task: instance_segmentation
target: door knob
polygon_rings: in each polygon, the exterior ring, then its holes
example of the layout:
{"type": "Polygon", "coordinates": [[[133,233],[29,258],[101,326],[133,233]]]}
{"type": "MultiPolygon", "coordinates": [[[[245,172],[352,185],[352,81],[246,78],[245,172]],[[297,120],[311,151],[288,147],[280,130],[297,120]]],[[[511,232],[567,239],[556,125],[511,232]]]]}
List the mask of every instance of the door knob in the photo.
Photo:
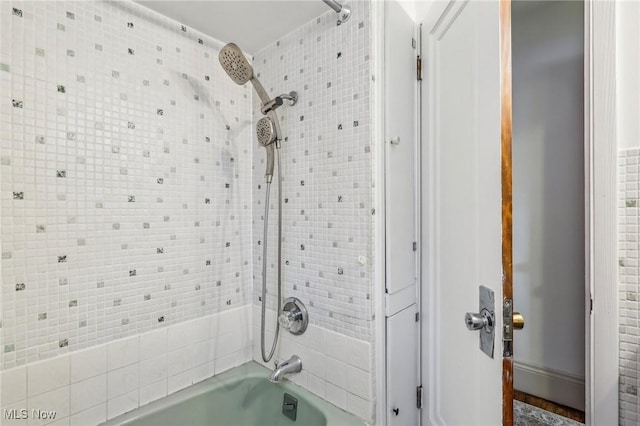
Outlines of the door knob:
{"type": "Polygon", "coordinates": [[[513,326],[514,330],[521,330],[523,329],[525,324],[525,320],[522,314],[518,312],[514,312],[513,315],[513,326]]]}
{"type": "Polygon", "coordinates": [[[481,313],[472,313],[468,312],[465,316],[465,321],[466,325],[469,330],[480,330],[484,329],[488,332],[492,332],[494,320],[492,313],[484,309],[481,313]]]}
{"type": "Polygon", "coordinates": [[[486,327],[490,327],[491,325],[490,319],[486,311],[480,314],[476,313],[471,313],[469,312],[465,314],[465,324],[469,330],[480,330],[486,327]]]}
{"type": "Polygon", "coordinates": [[[494,354],[495,320],[495,305],[494,292],[489,288],[481,285],[479,288],[479,309],[475,312],[467,312],[465,315],[465,324],[468,330],[479,331],[479,337],[480,349],[488,356],[492,359],[494,354]]]}

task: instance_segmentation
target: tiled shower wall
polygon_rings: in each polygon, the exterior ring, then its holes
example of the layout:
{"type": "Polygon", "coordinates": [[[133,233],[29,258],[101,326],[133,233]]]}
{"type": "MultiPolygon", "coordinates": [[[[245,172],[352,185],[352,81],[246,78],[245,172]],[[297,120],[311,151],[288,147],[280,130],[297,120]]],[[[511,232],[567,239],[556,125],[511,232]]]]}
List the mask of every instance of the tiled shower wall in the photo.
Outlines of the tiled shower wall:
{"type": "MultiPolygon", "coordinates": [[[[26,371],[49,368],[47,363],[64,364],[94,353],[119,353],[111,347],[139,344],[139,354],[127,363],[97,368],[87,380],[98,381],[129,371],[139,378],[137,386],[111,388],[92,402],[74,403],[74,388],[81,389],[85,381],[63,380],[41,395],[31,388],[13,394],[17,405],[70,391],[70,419],[106,419],[245,361],[246,339],[251,339],[251,329],[238,334],[214,329],[193,344],[205,352],[177,345],[178,330],[234,323],[226,318],[246,311],[235,309],[252,301],[257,308],[261,289],[262,233],[264,206],[264,150],[257,147],[253,130],[259,104],[251,104],[252,88],[235,86],[217,64],[218,42],[130,2],[5,2],[0,10],[0,97],[2,256],[1,352],[7,387],[25,386],[26,371]],[[143,340],[163,340],[165,326],[167,355],[143,354],[143,340]],[[191,365],[183,352],[194,353],[191,365]]],[[[284,295],[300,297],[309,309],[312,326],[302,339],[284,335],[277,357],[301,353],[306,370],[294,380],[333,403],[370,421],[373,417],[373,221],[375,217],[371,104],[373,79],[369,1],[353,1],[351,22],[336,27],[336,14],[328,12],[258,53],[254,61],[257,74],[271,95],[297,90],[301,98],[297,106],[278,109],[286,138],[282,151],[284,228],[283,261],[284,295]]],[[[270,308],[274,307],[277,208],[277,186],[275,178],[271,196],[269,268],[270,308]]],[[[258,311],[254,310],[254,343],[260,343],[255,331],[258,311]]]]}
{"type": "MultiPolygon", "coordinates": [[[[374,217],[372,123],[371,103],[373,82],[371,53],[370,1],[355,1],[350,3],[352,13],[351,20],[337,27],[335,13],[329,12],[312,21],[256,54],[253,61],[257,74],[270,96],[297,90],[300,98],[296,106],[282,106],[278,111],[285,138],[280,151],[282,176],[283,228],[283,278],[285,295],[298,297],[306,304],[310,315],[310,323],[357,339],[369,341],[372,335],[373,293],[373,221],[374,217]]],[[[265,189],[265,151],[254,143],[253,198],[253,303],[258,304],[261,296],[265,189]]],[[[269,220],[268,260],[269,306],[275,307],[275,293],[277,242],[277,178],[274,176],[271,192],[269,220]]],[[[261,117],[257,97],[254,103],[254,121],[261,117]]]]}
{"type": "MultiPolygon", "coordinates": [[[[353,13],[349,21],[337,27],[335,13],[329,11],[257,53],[254,58],[256,73],[271,97],[292,91],[298,92],[299,100],[295,106],[285,105],[278,110],[284,136],[280,153],[281,158],[283,223],[282,266],[284,296],[300,298],[308,309],[311,326],[303,336],[293,336],[284,330],[274,359],[283,360],[296,353],[303,361],[303,372],[291,377],[294,381],[337,406],[373,423],[374,416],[373,323],[374,225],[375,213],[373,172],[375,165],[372,129],[373,70],[370,1],[354,1],[349,3],[353,13]]],[[[265,191],[265,150],[254,143],[253,198],[253,246],[254,360],[261,362],[259,310],[262,282],[263,238],[265,191]]],[[[269,207],[268,268],[268,307],[275,312],[277,241],[278,178],[274,176],[269,207]]],[[[270,347],[275,321],[274,314],[267,316],[267,351],[270,347]]],[[[254,121],[262,118],[256,96],[254,102],[254,121]]]]}
{"type": "Polygon", "coordinates": [[[2,2],[0,9],[0,187],[2,303],[1,307],[2,369],[10,368],[248,304],[251,283],[252,141],[251,90],[233,84],[217,63],[218,42],[130,2],[59,2],[2,2]]]}
{"type": "Polygon", "coordinates": [[[637,391],[640,386],[639,370],[640,336],[639,316],[640,284],[640,266],[639,262],[640,246],[640,232],[639,228],[640,210],[640,149],[627,149],[619,151],[618,164],[619,193],[618,202],[618,219],[619,223],[618,238],[619,262],[619,303],[620,339],[619,346],[620,360],[620,387],[619,391],[620,425],[637,425],[640,418],[640,398],[637,391]]]}

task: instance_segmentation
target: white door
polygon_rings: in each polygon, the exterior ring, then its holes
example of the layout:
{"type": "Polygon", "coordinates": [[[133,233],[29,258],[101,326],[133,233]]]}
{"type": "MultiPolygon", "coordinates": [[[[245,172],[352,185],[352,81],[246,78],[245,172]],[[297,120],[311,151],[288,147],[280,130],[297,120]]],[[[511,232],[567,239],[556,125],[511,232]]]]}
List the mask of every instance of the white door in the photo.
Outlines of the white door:
{"type": "MultiPolygon", "coordinates": [[[[510,297],[511,264],[510,255],[510,214],[503,215],[502,211],[510,212],[510,184],[506,187],[504,198],[502,170],[506,168],[504,183],[510,183],[510,54],[501,55],[501,46],[507,46],[506,52],[510,52],[510,4],[508,0],[497,1],[463,1],[437,2],[424,17],[422,35],[425,70],[423,74],[423,164],[423,277],[423,385],[425,394],[422,424],[453,425],[498,425],[511,423],[511,409],[505,409],[503,418],[503,359],[507,373],[511,367],[511,353],[503,358],[503,297],[510,297]],[[495,329],[493,358],[479,349],[479,331],[468,331],[464,320],[466,312],[479,313],[479,286],[493,289],[495,302],[495,329]],[[501,156],[504,148],[507,155],[504,165],[501,156]]],[[[509,389],[510,374],[505,374],[506,405],[511,404],[509,389]]]]}

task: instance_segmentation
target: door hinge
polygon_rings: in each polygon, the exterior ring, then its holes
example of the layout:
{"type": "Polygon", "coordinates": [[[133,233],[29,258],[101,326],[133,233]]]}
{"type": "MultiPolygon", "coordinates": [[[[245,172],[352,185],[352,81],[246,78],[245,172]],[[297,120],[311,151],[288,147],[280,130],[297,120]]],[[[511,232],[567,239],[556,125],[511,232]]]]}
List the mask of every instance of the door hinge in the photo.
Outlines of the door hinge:
{"type": "Polygon", "coordinates": [[[413,251],[417,251],[417,242],[413,242],[412,245],[412,247],[413,251]]]}
{"type": "Polygon", "coordinates": [[[508,358],[513,356],[513,329],[512,325],[513,319],[513,304],[511,299],[504,299],[503,302],[503,357],[508,358]]]}
{"type": "Polygon", "coordinates": [[[593,299],[594,298],[590,297],[590,313],[594,312],[593,311],[593,299]]]}
{"type": "Polygon", "coordinates": [[[417,42],[415,38],[412,38],[412,48],[416,49],[417,45],[417,42]]]}
{"type": "Polygon", "coordinates": [[[418,322],[420,321],[420,314],[421,313],[417,312],[415,314],[415,321],[418,322]]]}
{"type": "Polygon", "coordinates": [[[417,387],[416,391],[416,395],[417,401],[416,400],[417,406],[417,408],[420,409],[422,408],[422,385],[421,385],[417,387]]]}
{"type": "Polygon", "coordinates": [[[420,55],[418,55],[417,58],[416,66],[417,80],[420,81],[422,80],[422,59],[420,55]]]}

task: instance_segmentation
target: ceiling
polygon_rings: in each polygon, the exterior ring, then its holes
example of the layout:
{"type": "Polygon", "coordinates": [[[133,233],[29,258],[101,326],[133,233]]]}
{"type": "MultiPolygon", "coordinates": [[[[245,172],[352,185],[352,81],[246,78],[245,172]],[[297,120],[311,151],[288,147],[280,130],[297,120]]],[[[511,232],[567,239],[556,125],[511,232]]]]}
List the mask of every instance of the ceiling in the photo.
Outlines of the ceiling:
{"type": "Polygon", "coordinates": [[[215,0],[201,1],[183,1],[179,0],[167,1],[145,1],[137,0],[138,3],[177,21],[184,25],[202,32],[225,43],[233,41],[247,53],[254,54],[263,48],[279,39],[286,34],[319,16],[331,10],[320,0],[246,0],[224,1],[215,0]]]}

